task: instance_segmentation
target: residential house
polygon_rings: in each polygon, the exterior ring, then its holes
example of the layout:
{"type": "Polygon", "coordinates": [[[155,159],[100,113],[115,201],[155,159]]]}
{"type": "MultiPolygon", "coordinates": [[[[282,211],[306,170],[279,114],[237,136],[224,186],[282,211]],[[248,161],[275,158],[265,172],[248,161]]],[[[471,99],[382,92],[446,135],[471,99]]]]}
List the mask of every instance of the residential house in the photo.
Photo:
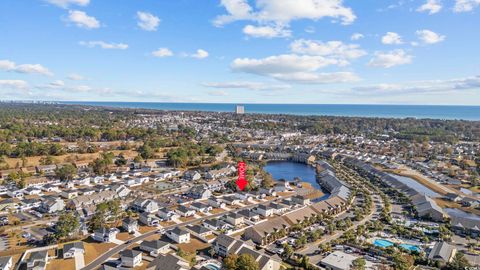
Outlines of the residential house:
{"type": "MultiPolygon", "coordinates": [[[[354,261],[360,257],[356,256],[355,256],[351,254],[348,254],[342,251],[334,251],[320,261],[320,265],[329,270],[350,270],[352,267],[353,261],[354,261]]],[[[368,261],[366,261],[365,269],[374,269],[372,263],[368,261]]]]}
{"type": "Polygon", "coordinates": [[[129,233],[134,233],[138,231],[138,221],[130,217],[128,217],[122,220],[122,228],[129,233]]]}
{"type": "Polygon", "coordinates": [[[132,207],[135,211],[142,212],[153,213],[157,212],[159,208],[157,202],[154,201],[149,199],[136,199],[133,203],[132,207]]]}
{"type": "Polygon", "coordinates": [[[200,237],[204,237],[204,238],[213,234],[213,232],[212,230],[205,227],[201,225],[189,225],[191,226],[186,227],[196,235],[200,237]]]}
{"type": "Polygon", "coordinates": [[[190,217],[195,215],[196,211],[195,209],[190,208],[186,207],[183,205],[179,205],[176,210],[176,213],[183,217],[190,217]]]}
{"type": "Polygon", "coordinates": [[[239,226],[244,224],[244,216],[240,214],[231,212],[224,216],[224,220],[228,223],[235,227],[239,226]]]}
{"type": "Polygon", "coordinates": [[[209,229],[217,231],[226,230],[228,230],[232,228],[233,227],[224,221],[219,219],[208,219],[203,221],[203,226],[209,229]]]}
{"type": "Polygon", "coordinates": [[[183,179],[187,181],[195,181],[200,179],[201,178],[201,174],[197,171],[192,171],[192,170],[190,171],[186,171],[183,175],[183,179]]]}
{"type": "Polygon", "coordinates": [[[206,199],[212,196],[212,191],[208,189],[204,186],[200,185],[195,185],[197,186],[193,186],[187,193],[187,196],[194,199],[206,199]]]}
{"type": "Polygon", "coordinates": [[[47,249],[42,251],[37,251],[31,252],[29,257],[26,261],[26,269],[29,270],[45,270],[48,263],[49,258],[47,249]]]}
{"type": "Polygon", "coordinates": [[[230,236],[222,234],[217,237],[212,246],[216,254],[222,257],[225,257],[231,254],[238,254],[236,255],[244,254],[248,254],[252,256],[259,266],[259,270],[279,270],[281,265],[281,260],[274,259],[259,251],[255,250],[255,247],[252,246],[241,240],[238,240],[230,236]]]}
{"type": "Polygon", "coordinates": [[[97,205],[101,203],[110,201],[118,197],[116,192],[111,190],[105,190],[107,191],[98,192],[88,195],[84,195],[76,197],[72,199],[67,203],[67,207],[70,209],[74,209],[79,210],[87,207],[93,205],[97,205]]]}
{"type": "Polygon", "coordinates": [[[290,224],[281,217],[277,217],[266,222],[263,222],[247,228],[244,233],[245,239],[250,240],[259,245],[264,245],[269,243],[275,240],[272,236],[272,234],[281,231],[287,231],[290,226],[290,224]]]}
{"type": "Polygon", "coordinates": [[[428,256],[429,259],[432,260],[438,261],[444,264],[448,263],[452,261],[455,255],[457,250],[456,250],[455,246],[449,244],[445,242],[436,242],[432,249],[431,250],[428,256]]]}
{"type": "Polygon", "coordinates": [[[151,226],[155,227],[159,225],[159,221],[154,214],[146,213],[148,212],[143,212],[142,214],[141,212],[139,219],[141,223],[147,225],[147,226],[151,226]]]}
{"type": "Polygon", "coordinates": [[[222,197],[222,200],[228,205],[236,205],[240,204],[240,200],[234,196],[226,196],[222,197]]]}
{"type": "Polygon", "coordinates": [[[198,202],[195,202],[191,204],[190,207],[191,208],[198,211],[203,213],[207,213],[211,211],[213,207],[206,204],[198,202]]]}
{"type": "Polygon", "coordinates": [[[178,218],[179,216],[176,212],[175,210],[171,210],[167,208],[162,208],[158,210],[157,215],[160,218],[164,221],[169,221],[173,219],[178,218]]]}
{"type": "Polygon", "coordinates": [[[264,217],[269,217],[275,214],[275,209],[270,206],[271,205],[266,205],[260,204],[253,210],[256,212],[261,216],[264,217]]]}
{"type": "Polygon", "coordinates": [[[68,243],[63,246],[63,257],[64,259],[68,258],[72,258],[76,256],[78,254],[85,254],[85,250],[83,242],[79,241],[79,242],[68,243]]]}
{"type": "Polygon", "coordinates": [[[249,220],[253,222],[258,222],[260,219],[260,215],[256,212],[249,209],[244,209],[238,212],[238,214],[242,215],[247,220],[249,220]]]}
{"type": "Polygon", "coordinates": [[[190,241],[190,233],[187,231],[178,227],[175,227],[175,228],[166,232],[166,236],[175,242],[180,244],[183,243],[189,243],[190,241]]]}
{"type": "Polygon", "coordinates": [[[109,228],[111,229],[106,228],[102,227],[104,228],[100,228],[94,231],[93,239],[96,241],[101,242],[111,242],[116,239],[116,236],[119,232],[119,230],[115,228],[109,228]]]}
{"type": "Polygon", "coordinates": [[[147,266],[146,270],[190,270],[191,268],[189,262],[186,261],[182,258],[175,255],[169,254],[165,255],[161,255],[157,257],[147,266]]]}
{"type": "Polygon", "coordinates": [[[7,195],[12,198],[23,199],[24,195],[24,193],[22,189],[14,188],[12,188],[7,191],[7,195]]]}
{"type": "Polygon", "coordinates": [[[148,252],[151,255],[155,257],[159,255],[160,254],[165,254],[170,251],[170,243],[159,240],[154,240],[148,241],[146,240],[141,243],[139,248],[144,251],[148,252]]]}
{"type": "Polygon", "coordinates": [[[142,264],[142,252],[137,250],[129,249],[128,249],[121,252],[120,253],[120,257],[122,265],[122,266],[132,268],[139,266],[142,264]]]}
{"type": "Polygon", "coordinates": [[[207,201],[207,204],[213,207],[218,208],[223,208],[227,205],[226,204],[223,200],[213,197],[210,197],[207,201]]]}
{"type": "Polygon", "coordinates": [[[72,199],[76,197],[78,197],[78,191],[74,190],[63,190],[60,194],[60,196],[66,199],[72,199]]]}
{"type": "Polygon", "coordinates": [[[4,257],[0,257],[0,270],[11,270],[13,267],[13,261],[12,256],[6,256],[4,257]]]}

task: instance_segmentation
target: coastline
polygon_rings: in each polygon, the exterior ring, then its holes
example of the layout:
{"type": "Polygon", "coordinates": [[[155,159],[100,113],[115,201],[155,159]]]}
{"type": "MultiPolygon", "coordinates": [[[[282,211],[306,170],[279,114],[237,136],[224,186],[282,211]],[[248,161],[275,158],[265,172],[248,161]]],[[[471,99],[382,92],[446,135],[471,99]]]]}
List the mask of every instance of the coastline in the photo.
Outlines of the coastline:
{"type": "MultiPolygon", "coordinates": [[[[283,115],[306,116],[356,117],[377,118],[392,118],[403,119],[407,118],[426,119],[453,120],[480,121],[480,106],[454,105],[401,105],[371,104],[271,104],[249,103],[243,103],[246,114],[264,114],[283,115]]],[[[55,104],[94,106],[112,108],[139,109],[145,109],[167,111],[195,111],[225,113],[234,113],[236,103],[191,103],[157,102],[114,102],[92,101],[62,101],[55,104]]]]}

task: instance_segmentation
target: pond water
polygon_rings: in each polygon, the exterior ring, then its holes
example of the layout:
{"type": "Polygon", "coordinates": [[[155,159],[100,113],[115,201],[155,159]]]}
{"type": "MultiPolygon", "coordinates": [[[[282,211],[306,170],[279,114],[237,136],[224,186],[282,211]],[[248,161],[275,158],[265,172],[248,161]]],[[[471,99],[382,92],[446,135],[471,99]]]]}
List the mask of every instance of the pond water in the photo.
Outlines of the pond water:
{"type": "Polygon", "coordinates": [[[453,208],[444,208],[444,211],[448,213],[450,216],[457,217],[467,218],[473,220],[480,221],[480,216],[474,214],[468,213],[459,209],[453,208]]]}
{"type": "Polygon", "coordinates": [[[270,161],[264,168],[264,170],[272,175],[272,177],[276,180],[284,179],[288,181],[293,181],[295,177],[301,178],[301,181],[310,183],[314,188],[322,190],[316,180],[316,173],[315,168],[306,164],[288,161],[270,161]]]}
{"type": "Polygon", "coordinates": [[[426,195],[432,197],[439,197],[440,195],[427,187],[421,184],[415,180],[409,177],[401,176],[393,174],[389,174],[404,184],[410,187],[418,192],[426,195]]]}

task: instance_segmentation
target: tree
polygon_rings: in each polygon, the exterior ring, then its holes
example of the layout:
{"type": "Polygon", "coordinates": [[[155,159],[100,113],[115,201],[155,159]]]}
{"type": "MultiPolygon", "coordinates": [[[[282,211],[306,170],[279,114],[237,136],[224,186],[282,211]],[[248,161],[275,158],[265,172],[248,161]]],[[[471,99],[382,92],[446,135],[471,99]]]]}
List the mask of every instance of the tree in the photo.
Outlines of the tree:
{"type": "Polygon", "coordinates": [[[236,264],[238,259],[238,255],[234,254],[231,254],[229,255],[223,259],[223,267],[227,270],[236,270],[237,268],[237,264],[236,264]]]}
{"type": "Polygon", "coordinates": [[[80,226],[80,223],[78,219],[73,213],[70,212],[61,214],[55,227],[56,227],[56,232],[55,234],[58,239],[66,238],[67,237],[78,230],[80,226]]]}
{"type": "Polygon", "coordinates": [[[123,155],[119,155],[115,162],[115,165],[118,166],[125,166],[127,164],[127,160],[123,155]]]}
{"type": "Polygon", "coordinates": [[[262,177],[261,186],[263,188],[269,188],[273,186],[274,185],[274,181],[272,175],[269,173],[264,173],[262,177]]]}
{"type": "Polygon", "coordinates": [[[400,252],[396,252],[393,257],[394,269],[399,270],[406,270],[410,269],[413,265],[414,264],[414,260],[412,256],[411,255],[403,254],[400,252]]]}
{"type": "Polygon", "coordinates": [[[359,270],[364,270],[366,265],[366,262],[364,258],[360,257],[358,258],[354,260],[353,259],[352,265],[352,269],[359,270]]]}
{"type": "Polygon", "coordinates": [[[259,270],[259,266],[258,262],[256,262],[253,256],[249,254],[243,254],[239,255],[233,254],[229,254],[223,261],[223,265],[224,269],[229,270],[259,270]]]}
{"type": "Polygon", "coordinates": [[[146,160],[153,157],[155,153],[155,150],[146,143],[143,144],[143,145],[139,147],[137,151],[138,151],[141,157],[145,160],[146,160]]]}
{"type": "Polygon", "coordinates": [[[248,254],[241,254],[238,259],[237,262],[237,270],[259,270],[259,265],[256,261],[252,255],[248,254]]]}
{"type": "Polygon", "coordinates": [[[55,174],[60,180],[64,181],[72,179],[77,173],[77,168],[72,164],[66,164],[60,167],[55,170],[55,174]]]}
{"type": "Polygon", "coordinates": [[[471,266],[468,261],[465,257],[463,253],[459,252],[457,252],[453,259],[450,263],[447,264],[447,269],[458,270],[466,269],[467,267],[471,267],[471,266]]]}
{"type": "Polygon", "coordinates": [[[287,243],[286,243],[284,244],[283,245],[284,250],[283,255],[284,257],[289,258],[293,255],[294,251],[292,247],[292,246],[287,243]]]}

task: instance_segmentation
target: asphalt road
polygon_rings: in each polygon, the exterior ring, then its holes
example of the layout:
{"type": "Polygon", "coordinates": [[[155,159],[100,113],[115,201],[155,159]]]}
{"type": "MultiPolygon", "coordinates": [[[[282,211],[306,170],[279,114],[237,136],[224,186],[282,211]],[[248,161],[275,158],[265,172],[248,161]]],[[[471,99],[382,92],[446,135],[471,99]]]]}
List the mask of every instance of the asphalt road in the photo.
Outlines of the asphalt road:
{"type": "MultiPolygon", "coordinates": [[[[328,235],[320,240],[314,243],[308,243],[304,249],[297,252],[303,255],[308,255],[311,263],[316,265],[323,257],[321,254],[315,255],[314,252],[318,249],[318,245],[337,239],[342,236],[346,232],[342,231],[339,231],[331,235],[328,235]]],[[[374,203],[373,208],[375,209],[370,214],[360,221],[356,221],[350,229],[355,229],[359,226],[364,224],[375,216],[379,216],[381,207],[377,207],[383,205],[383,203],[374,203]]],[[[376,200],[382,201],[380,196],[376,194],[371,194],[374,201],[376,200]]]]}
{"type": "MultiPolygon", "coordinates": [[[[109,250],[81,269],[84,270],[93,270],[100,266],[100,265],[108,260],[112,256],[117,254],[126,249],[131,245],[139,241],[141,241],[157,233],[157,229],[152,231],[148,232],[141,235],[128,240],[128,241],[109,250]]],[[[237,211],[248,208],[251,208],[258,205],[271,203],[271,202],[287,198],[293,196],[293,195],[286,196],[265,202],[257,203],[258,204],[249,205],[236,209],[234,209],[220,213],[200,218],[190,221],[186,222],[165,227],[163,229],[167,230],[179,226],[185,226],[203,221],[203,220],[218,217],[230,212],[237,211]]]]}

